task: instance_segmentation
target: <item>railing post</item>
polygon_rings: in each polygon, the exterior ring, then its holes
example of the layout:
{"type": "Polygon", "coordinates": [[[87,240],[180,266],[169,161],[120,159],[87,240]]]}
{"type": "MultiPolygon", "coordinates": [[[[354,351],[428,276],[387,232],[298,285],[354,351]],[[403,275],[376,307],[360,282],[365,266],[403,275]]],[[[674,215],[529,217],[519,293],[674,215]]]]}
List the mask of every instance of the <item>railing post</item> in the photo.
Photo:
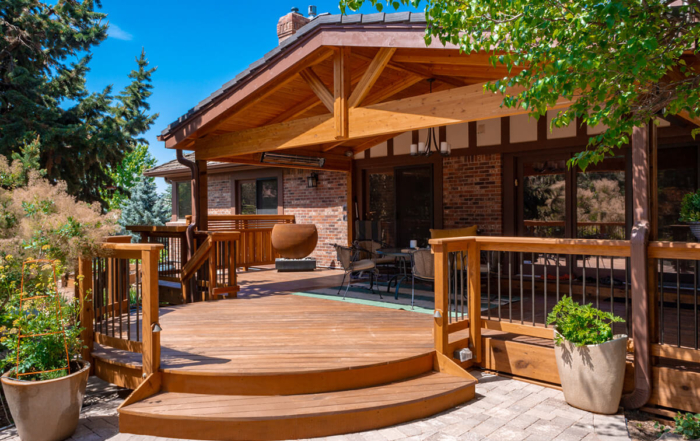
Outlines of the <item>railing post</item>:
{"type": "Polygon", "coordinates": [[[83,342],[82,358],[91,364],[91,375],[94,374],[94,361],[92,355],[94,344],[94,317],[92,267],[92,258],[80,258],[78,265],[78,275],[77,279],[80,307],[80,324],[83,329],[81,333],[81,338],[83,342]]]}
{"type": "Polygon", "coordinates": [[[476,363],[482,363],[481,319],[481,281],[480,258],[480,250],[479,245],[475,240],[469,241],[468,252],[468,297],[469,301],[468,305],[470,337],[470,341],[474,350],[474,358],[476,363]]]}
{"type": "Polygon", "coordinates": [[[433,245],[433,249],[435,262],[435,301],[434,324],[434,334],[435,348],[437,352],[447,356],[448,348],[448,313],[449,280],[448,267],[448,253],[443,243],[433,245]]]}
{"type": "Polygon", "coordinates": [[[159,316],[158,291],[158,270],[159,248],[154,247],[153,249],[142,251],[142,308],[143,312],[142,321],[143,351],[142,357],[143,373],[146,376],[159,371],[160,366],[160,332],[154,332],[154,328],[158,323],[159,316]]]}

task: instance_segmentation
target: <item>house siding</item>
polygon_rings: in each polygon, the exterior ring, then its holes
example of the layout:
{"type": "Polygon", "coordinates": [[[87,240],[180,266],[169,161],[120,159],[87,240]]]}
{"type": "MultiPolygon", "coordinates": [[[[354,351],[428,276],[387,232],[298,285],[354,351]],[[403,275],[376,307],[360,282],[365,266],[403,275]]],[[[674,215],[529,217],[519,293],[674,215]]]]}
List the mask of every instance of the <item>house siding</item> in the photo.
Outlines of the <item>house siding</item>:
{"type": "Polygon", "coordinates": [[[231,195],[231,174],[212,174],[208,176],[208,202],[209,208],[208,213],[214,215],[228,215],[233,214],[231,195]]]}

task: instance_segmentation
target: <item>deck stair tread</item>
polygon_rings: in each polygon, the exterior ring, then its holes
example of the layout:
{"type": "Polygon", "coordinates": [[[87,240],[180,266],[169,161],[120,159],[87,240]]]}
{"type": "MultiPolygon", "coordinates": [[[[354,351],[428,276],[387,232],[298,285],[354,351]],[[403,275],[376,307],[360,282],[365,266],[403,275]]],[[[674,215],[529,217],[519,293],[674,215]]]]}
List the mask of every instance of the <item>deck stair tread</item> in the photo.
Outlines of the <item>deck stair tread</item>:
{"type": "Polygon", "coordinates": [[[174,392],[161,392],[119,409],[120,432],[144,435],[210,440],[237,440],[260,441],[286,439],[297,439],[344,434],[385,427],[433,415],[473,399],[476,380],[432,371],[419,376],[377,386],[328,392],[291,395],[226,395],[174,392]]]}
{"type": "Polygon", "coordinates": [[[244,420],[266,418],[292,418],[298,416],[308,416],[326,413],[351,412],[363,409],[385,407],[435,397],[475,385],[475,381],[439,373],[433,372],[418,377],[385,385],[361,389],[311,394],[279,396],[216,395],[164,392],[123,408],[120,413],[159,415],[163,417],[186,417],[210,419],[244,420]]]}

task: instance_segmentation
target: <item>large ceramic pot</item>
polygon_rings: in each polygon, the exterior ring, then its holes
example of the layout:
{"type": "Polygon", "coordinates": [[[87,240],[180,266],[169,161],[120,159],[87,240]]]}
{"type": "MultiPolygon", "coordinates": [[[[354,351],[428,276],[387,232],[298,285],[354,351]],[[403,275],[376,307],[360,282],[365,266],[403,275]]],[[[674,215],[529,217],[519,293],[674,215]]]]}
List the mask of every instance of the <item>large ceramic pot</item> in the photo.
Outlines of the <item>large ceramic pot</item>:
{"type": "Polygon", "coordinates": [[[700,241],[700,222],[689,222],[687,223],[693,235],[700,241]]]}
{"type": "Polygon", "coordinates": [[[601,414],[615,414],[618,410],[622,393],[625,370],[626,353],[628,337],[624,335],[617,335],[611,340],[602,344],[577,347],[566,339],[559,345],[555,345],[555,355],[560,378],[566,402],[570,405],[583,410],[601,414]]]}
{"type": "Polygon", "coordinates": [[[27,441],[61,441],[71,436],[77,427],[82,406],[89,374],[90,366],[89,362],[79,362],[81,368],[76,372],[61,378],[43,381],[29,381],[17,380],[9,377],[10,372],[6,373],[0,378],[5,395],[20,438],[27,441]]]}
{"type": "Polygon", "coordinates": [[[289,259],[301,259],[311,254],[314,250],[318,241],[318,234],[315,224],[275,224],[272,231],[271,238],[273,248],[279,253],[281,257],[289,259]]]}

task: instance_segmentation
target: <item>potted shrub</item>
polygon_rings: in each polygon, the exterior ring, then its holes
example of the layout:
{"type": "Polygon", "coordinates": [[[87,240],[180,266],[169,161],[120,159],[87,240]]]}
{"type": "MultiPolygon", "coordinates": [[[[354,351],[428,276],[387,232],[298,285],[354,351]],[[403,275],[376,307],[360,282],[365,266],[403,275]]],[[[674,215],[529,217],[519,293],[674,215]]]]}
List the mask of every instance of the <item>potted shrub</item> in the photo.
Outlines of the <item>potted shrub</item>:
{"type": "Polygon", "coordinates": [[[688,224],[693,235],[700,241],[700,190],[696,191],[698,192],[686,194],[683,198],[681,205],[680,216],[679,220],[688,224]]]}
{"type": "Polygon", "coordinates": [[[601,414],[613,414],[617,412],[622,394],[628,336],[624,335],[613,335],[612,324],[623,320],[610,313],[601,311],[589,305],[580,305],[565,295],[548,316],[547,322],[554,325],[555,355],[559,374],[565,398],[568,404],[577,408],[601,414]]]}
{"type": "MultiPolygon", "coordinates": [[[[36,441],[59,441],[70,437],[77,427],[90,369],[90,364],[79,359],[82,343],[79,337],[81,330],[78,325],[79,307],[77,301],[66,301],[59,293],[55,281],[55,267],[61,265],[56,261],[40,262],[28,261],[21,271],[24,275],[21,285],[5,305],[2,319],[13,327],[3,330],[2,344],[9,350],[3,364],[9,369],[0,379],[14,421],[21,439],[36,441]]],[[[13,256],[5,256],[0,267],[0,278],[7,277],[17,264],[13,256]]]]}

